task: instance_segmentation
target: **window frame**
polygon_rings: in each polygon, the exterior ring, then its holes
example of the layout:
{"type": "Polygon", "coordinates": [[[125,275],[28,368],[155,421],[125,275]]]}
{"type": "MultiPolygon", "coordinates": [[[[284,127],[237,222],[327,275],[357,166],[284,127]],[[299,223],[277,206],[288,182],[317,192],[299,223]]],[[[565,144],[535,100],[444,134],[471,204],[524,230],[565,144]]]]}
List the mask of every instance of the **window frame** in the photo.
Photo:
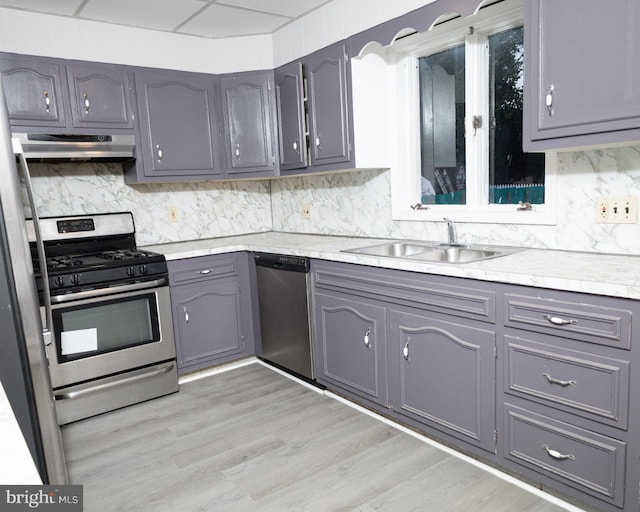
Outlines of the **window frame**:
{"type": "Polygon", "coordinates": [[[556,153],[550,152],[545,153],[545,204],[532,204],[530,210],[519,210],[517,204],[488,204],[489,176],[489,60],[488,39],[491,35],[523,25],[523,0],[505,0],[479,11],[471,17],[449,19],[435,25],[428,32],[414,34],[396,41],[388,50],[393,52],[396,70],[398,154],[395,167],[391,170],[392,220],[428,220],[441,221],[443,217],[462,222],[520,224],[556,224],[556,161],[556,153]],[[461,43],[465,43],[465,89],[466,205],[418,205],[420,196],[420,104],[418,66],[418,58],[443,51],[461,43]],[[474,136],[470,136],[474,131],[472,124],[474,115],[481,115],[483,123],[474,136]]]}

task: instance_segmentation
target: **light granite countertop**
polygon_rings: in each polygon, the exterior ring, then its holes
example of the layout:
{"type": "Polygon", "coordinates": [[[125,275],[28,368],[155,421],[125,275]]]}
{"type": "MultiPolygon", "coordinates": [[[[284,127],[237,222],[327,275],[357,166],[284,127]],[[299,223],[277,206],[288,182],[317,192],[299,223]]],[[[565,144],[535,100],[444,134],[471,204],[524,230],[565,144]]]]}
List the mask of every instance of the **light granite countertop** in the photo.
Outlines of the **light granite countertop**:
{"type": "Polygon", "coordinates": [[[143,248],[164,254],[167,260],[172,260],[237,251],[268,252],[301,256],[327,260],[450,276],[568,291],[588,293],[616,297],[640,299],[640,256],[634,256],[538,249],[526,249],[502,257],[461,264],[423,262],[406,259],[374,256],[342,252],[346,249],[352,249],[392,240],[273,232],[260,233],[147,246],[143,248]]]}

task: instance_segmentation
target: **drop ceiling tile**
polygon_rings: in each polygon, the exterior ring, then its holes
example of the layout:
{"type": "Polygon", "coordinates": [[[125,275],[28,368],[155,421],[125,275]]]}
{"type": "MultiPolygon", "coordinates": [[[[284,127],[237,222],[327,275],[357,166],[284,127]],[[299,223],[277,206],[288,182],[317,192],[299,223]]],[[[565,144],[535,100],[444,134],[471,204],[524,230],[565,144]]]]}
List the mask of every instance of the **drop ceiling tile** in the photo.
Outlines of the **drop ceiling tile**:
{"type": "Polygon", "coordinates": [[[260,13],[216,4],[212,4],[206,9],[177,29],[175,32],[206,37],[226,37],[244,35],[270,33],[290,21],[285,17],[260,13]]]}
{"type": "Polygon", "coordinates": [[[89,0],[80,13],[78,17],[111,23],[169,31],[173,30],[205,5],[202,1],[196,0],[108,0],[89,0]]]}
{"type": "Polygon", "coordinates": [[[296,18],[331,1],[329,0],[270,0],[266,3],[265,0],[218,0],[217,3],[222,4],[250,9],[275,14],[292,18],[296,18]]]}
{"type": "Polygon", "coordinates": [[[73,15],[78,8],[82,3],[83,0],[57,0],[54,2],[51,0],[0,0],[0,7],[12,7],[19,8],[23,10],[33,11],[43,13],[69,16],[73,15]]]}

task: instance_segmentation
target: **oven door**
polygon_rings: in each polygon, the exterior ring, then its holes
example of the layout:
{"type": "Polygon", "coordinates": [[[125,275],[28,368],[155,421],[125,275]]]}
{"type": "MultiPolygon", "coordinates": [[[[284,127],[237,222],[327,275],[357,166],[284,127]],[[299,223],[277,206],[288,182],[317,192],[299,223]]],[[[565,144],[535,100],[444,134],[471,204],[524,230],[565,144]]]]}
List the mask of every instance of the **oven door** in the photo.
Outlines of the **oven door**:
{"type": "Polygon", "coordinates": [[[175,347],[169,289],[163,278],[164,287],[153,283],[139,283],[98,291],[94,290],[52,298],[53,332],[53,342],[48,348],[49,363],[52,385],[54,389],[121,373],[160,362],[175,359],[175,347]],[[118,289],[129,290],[117,294],[118,289]]]}

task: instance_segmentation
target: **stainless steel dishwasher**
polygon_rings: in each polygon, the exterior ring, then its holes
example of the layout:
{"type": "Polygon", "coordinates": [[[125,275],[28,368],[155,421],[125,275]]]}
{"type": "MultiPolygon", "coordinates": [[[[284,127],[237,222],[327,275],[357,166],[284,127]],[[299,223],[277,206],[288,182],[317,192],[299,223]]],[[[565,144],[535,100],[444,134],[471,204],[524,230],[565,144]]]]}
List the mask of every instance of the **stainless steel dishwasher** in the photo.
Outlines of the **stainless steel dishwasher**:
{"type": "Polygon", "coordinates": [[[308,258],[303,257],[264,253],[254,253],[256,267],[262,346],[261,358],[283,369],[288,370],[310,380],[314,379],[313,371],[309,313],[309,273],[310,263],[308,258]]]}

